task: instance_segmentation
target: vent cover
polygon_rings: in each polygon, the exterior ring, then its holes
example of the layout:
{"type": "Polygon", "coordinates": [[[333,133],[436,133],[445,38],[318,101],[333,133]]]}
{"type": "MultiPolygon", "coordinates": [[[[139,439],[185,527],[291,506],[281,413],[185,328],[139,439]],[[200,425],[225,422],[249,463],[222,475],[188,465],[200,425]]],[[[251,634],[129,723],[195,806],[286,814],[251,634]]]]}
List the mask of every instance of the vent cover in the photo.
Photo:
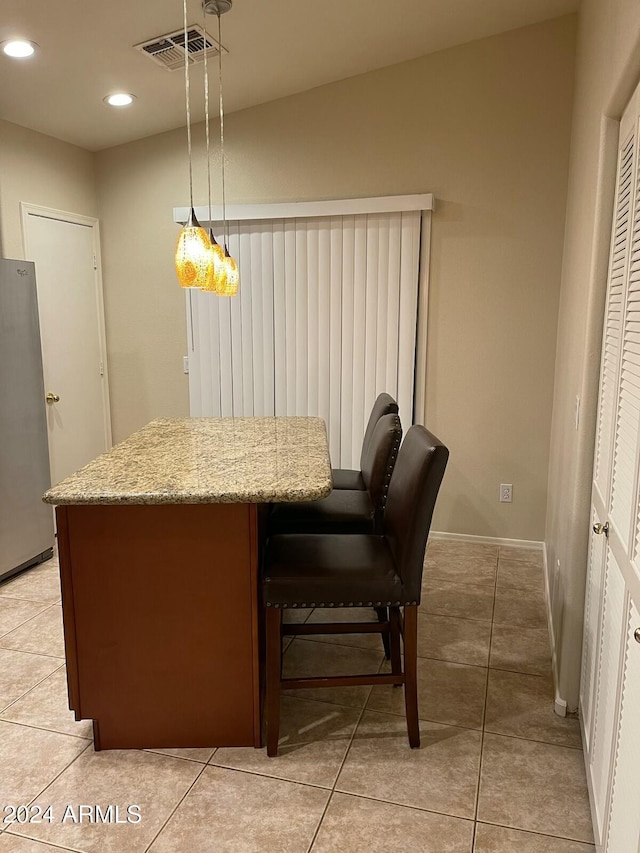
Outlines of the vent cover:
{"type": "MultiPolygon", "coordinates": [[[[184,49],[185,40],[183,29],[175,32],[150,39],[133,47],[159,65],[170,71],[184,69],[185,56],[184,49]]],[[[218,56],[218,42],[198,25],[191,25],[187,31],[187,47],[190,65],[204,62],[205,52],[208,59],[218,56]]],[[[226,53],[226,49],[222,46],[222,51],[226,53]]]]}

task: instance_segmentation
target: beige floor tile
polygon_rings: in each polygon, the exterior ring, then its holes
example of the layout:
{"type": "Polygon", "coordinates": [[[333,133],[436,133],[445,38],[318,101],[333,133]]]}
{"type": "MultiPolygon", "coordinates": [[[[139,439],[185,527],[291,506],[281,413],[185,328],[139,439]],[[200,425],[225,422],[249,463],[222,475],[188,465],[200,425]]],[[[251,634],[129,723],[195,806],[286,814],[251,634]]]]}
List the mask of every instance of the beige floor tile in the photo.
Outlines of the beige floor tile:
{"type": "Polygon", "coordinates": [[[510,827],[592,843],[593,836],[582,751],[560,746],[485,733],[477,820],[510,827]]]}
{"type": "MultiPolygon", "coordinates": [[[[92,724],[89,720],[76,721],[73,712],[69,710],[65,666],[55,672],[4,712],[2,718],[14,722],[84,738],[92,738],[92,724]]],[[[60,660],[53,658],[43,658],[59,666],[60,660]]]]}
{"type": "Polygon", "coordinates": [[[45,601],[52,602],[59,601],[61,596],[59,570],[57,565],[53,566],[48,563],[43,563],[24,572],[0,584],[0,596],[37,601],[45,601]]]}
{"type": "Polygon", "coordinates": [[[424,572],[425,576],[442,579],[459,583],[472,583],[476,585],[488,585],[493,587],[495,583],[497,560],[495,556],[477,556],[465,554],[455,554],[445,553],[432,555],[428,552],[424,562],[424,572]]]}
{"type": "MultiPolygon", "coordinates": [[[[349,622],[360,623],[377,622],[377,617],[373,608],[316,608],[308,619],[307,624],[312,623],[349,622]]],[[[337,634],[335,635],[310,635],[305,638],[318,642],[350,646],[354,646],[358,648],[370,649],[379,652],[384,650],[380,634],[337,634]]]]}
{"type": "MultiPolygon", "coordinates": [[[[283,658],[284,662],[283,673],[285,677],[294,677],[376,673],[384,657],[382,650],[378,653],[373,651],[306,640],[296,639],[287,650],[283,658]]],[[[366,687],[352,687],[287,690],[285,695],[292,695],[300,698],[318,700],[355,707],[363,707],[372,688],[366,687]]]]}
{"type": "Polygon", "coordinates": [[[481,666],[488,666],[491,624],[473,620],[463,619],[419,612],[418,623],[418,656],[481,666]]]}
{"type": "Polygon", "coordinates": [[[284,624],[301,623],[305,622],[313,611],[313,608],[286,608],[283,612],[283,620],[284,624]]]}
{"type": "Polygon", "coordinates": [[[194,761],[205,765],[211,759],[215,752],[215,748],[176,748],[162,749],[161,748],[144,750],[146,751],[180,759],[194,761]]]}
{"type": "Polygon", "coordinates": [[[591,845],[543,835],[509,829],[502,827],[483,824],[477,824],[474,853],[529,853],[595,853],[595,847],[591,845]]]}
{"type": "Polygon", "coordinates": [[[485,731],[537,740],[580,749],[582,745],[579,723],[577,717],[568,716],[563,718],[555,714],[553,706],[553,688],[552,681],[544,677],[492,670],[489,675],[489,680],[485,724],[485,731]]]}
{"type": "Polygon", "coordinates": [[[60,853],[65,848],[56,847],[38,842],[7,832],[0,836],[0,853],[60,853]]]}
{"type": "Polygon", "coordinates": [[[143,853],[202,770],[204,766],[192,761],[186,761],[137,750],[95,752],[91,746],[37,798],[36,803],[53,806],[54,815],[60,817],[55,823],[30,825],[16,830],[18,834],[88,853],[143,853]],[[109,805],[118,806],[121,820],[125,819],[129,805],[139,805],[142,820],[138,823],[85,823],[61,822],[67,804],[83,804],[97,805],[104,809],[109,805]]]}
{"type": "MultiPolygon", "coordinates": [[[[418,658],[418,693],[419,715],[421,720],[427,720],[481,730],[483,717],[487,670],[482,667],[469,666],[441,661],[418,658]]],[[[391,686],[380,686],[373,689],[367,705],[369,709],[405,716],[404,689],[391,686]]]]}
{"type": "Polygon", "coordinates": [[[367,711],[360,722],[336,786],[336,790],[465,818],[473,818],[474,814],[481,753],[481,732],[426,722],[421,723],[421,748],[413,749],[409,746],[405,720],[397,716],[367,711]]]}
{"type": "Polygon", "coordinates": [[[336,793],[332,798],[310,853],[471,853],[473,823],[469,821],[344,794],[336,793]]]}
{"type": "Polygon", "coordinates": [[[541,549],[533,548],[510,546],[499,546],[499,560],[513,560],[527,562],[543,567],[543,553],[541,549]]]}
{"type": "Polygon", "coordinates": [[[422,587],[422,597],[420,609],[424,613],[465,618],[490,622],[492,618],[494,595],[493,586],[482,586],[469,583],[453,583],[444,580],[428,577],[424,577],[422,587]]]}
{"type": "Polygon", "coordinates": [[[16,599],[5,597],[0,597],[0,645],[4,636],[46,609],[49,605],[43,602],[34,602],[21,599],[16,599]]]}
{"type": "Polygon", "coordinates": [[[490,667],[500,669],[546,676],[551,674],[551,656],[548,630],[546,626],[542,628],[524,628],[519,626],[499,625],[493,625],[490,656],[490,667]]]}
{"type": "Polygon", "coordinates": [[[60,666],[60,661],[49,657],[0,648],[0,711],[20,697],[49,675],[60,666]]]}
{"type": "Polygon", "coordinates": [[[65,654],[62,621],[62,608],[58,605],[52,605],[29,621],[4,636],[0,639],[0,647],[9,648],[32,653],[64,658],[65,654]]]}
{"type": "Polygon", "coordinates": [[[504,559],[499,561],[497,573],[497,587],[511,589],[530,590],[540,593],[544,595],[545,585],[543,571],[542,567],[532,563],[504,559]]]}
{"type": "Polygon", "coordinates": [[[176,853],[184,851],[200,851],[208,853],[307,853],[330,793],[326,790],[246,773],[210,766],[204,772],[150,848],[148,853],[176,853]]]}
{"type": "Polygon", "coordinates": [[[494,623],[512,625],[527,628],[544,628],[547,624],[547,618],[545,601],[543,593],[530,590],[511,589],[497,586],[495,598],[494,623]]]}
{"type": "Polygon", "coordinates": [[[499,546],[480,542],[453,540],[437,539],[430,539],[427,548],[427,557],[447,556],[474,557],[482,559],[491,558],[497,560],[499,550],[499,546]]]}
{"type": "Polygon", "coordinates": [[[81,739],[6,722],[0,720],[0,804],[26,804],[48,785],[55,776],[59,773],[87,747],[87,742],[81,739]]]}
{"type": "Polygon", "coordinates": [[[278,757],[267,758],[266,749],[242,748],[219,748],[210,763],[219,766],[248,771],[291,781],[311,784],[323,787],[330,787],[334,784],[348,748],[359,716],[359,710],[327,703],[282,696],[281,702],[281,719],[278,757]]]}

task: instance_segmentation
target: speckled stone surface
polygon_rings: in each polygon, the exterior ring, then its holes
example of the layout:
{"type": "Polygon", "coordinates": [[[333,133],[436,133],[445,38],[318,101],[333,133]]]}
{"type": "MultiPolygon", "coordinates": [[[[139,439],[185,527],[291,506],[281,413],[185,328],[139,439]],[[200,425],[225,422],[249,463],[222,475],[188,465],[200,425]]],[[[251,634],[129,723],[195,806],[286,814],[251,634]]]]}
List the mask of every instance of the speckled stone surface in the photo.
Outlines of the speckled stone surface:
{"type": "Polygon", "coordinates": [[[157,419],[46,492],[42,500],[51,504],[153,504],[254,503],[313,500],[326,496],[332,489],[331,469],[324,421],[319,418],[303,417],[261,418],[191,418],[157,419]]]}

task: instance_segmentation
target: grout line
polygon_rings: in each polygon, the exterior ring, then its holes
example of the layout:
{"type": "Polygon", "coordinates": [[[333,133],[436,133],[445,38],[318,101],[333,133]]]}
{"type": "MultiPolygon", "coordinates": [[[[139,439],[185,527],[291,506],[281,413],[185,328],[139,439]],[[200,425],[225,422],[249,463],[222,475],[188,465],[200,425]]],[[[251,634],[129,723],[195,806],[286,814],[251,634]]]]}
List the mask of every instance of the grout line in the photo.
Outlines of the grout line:
{"type": "Polygon", "coordinates": [[[179,800],[176,805],[171,811],[167,819],[163,822],[158,831],[153,837],[148,845],[144,849],[144,853],[145,853],[149,850],[166,827],[195,785],[199,780],[209,765],[205,763],[191,784],[187,789],[184,794],[179,800]]]}
{"type": "Polygon", "coordinates": [[[324,820],[325,816],[327,812],[333,796],[334,791],[330,790],[328,798],[313,835],[310,843],[307,849],[307,853],[311,853],[313,847],[321,826],[324,820]]]}
{"type": "MultiPolygon", "coordinates": [[[[34,619],[39,616],[51,607],[53,603],[37,602],[32,601],[31,604],[41,604],[44,606],[39,611],[13,627],[7,632],[0,634],[0,641],[6,637],[14,631],[30,622],[34,619]]],[[[18,599],[4,595],[3,599],[23,603],[29,600],[22,599],[18,599]]]]}
{"type": "MultiPolygon", "coordinates": [[[[14,706],[18,702],[26,697],[45,681],[60,671],[65,665],[66,661],[62,661],[59,666],[33,685],[17,698],[11,701],[5,706],[0,709],[0,721],[3,721],[4,714],[14,706]]],[[[22,652],[19,650],[13,650],[1,649],[1,651],[17,651],[21,654],[35,654],[29,652],[22,652]]],[[[33,656],[50,657],[36,654],[33,656]]]]}
{"type": "MultiPolygon", "coordinates": [[[[305,782],[294,780],[280,776],[275,776],[268,773],[253,769],[234,767],[224,764],[214,764],[206,764],[205,767],[213,768],[217,769],[265,779],[269,779],[287,784],[313,788],[319,790],[330,793],[332,789],[327,786],[311,782],[305,782]]],[[[309,743],[305,743],[300,745],[305,747],[309,743]]],[[[255,747],[245,747],[248,749],[255,747]]],[[[225,750],[225,747],[220,748],[225,750]]]]}
{"type": "Polygon", "coordinates": [[[532,835],[539,835],[548,838],[571,841],[575,843],[582,844],[591,847],[595,850],[595,844],[591,841],[586,841],[568,836],[555,835],[537,830],[527,829],[520,827],[483,820],[484,821],[476,821],[479,824],[498,827],[532,835]]]}
{"type": "Polygon", "coordinates": [[[552,677],[551,668],[547,674],[528,672],[523,671],[500,666],[491,666],[490,664],[489,669],[496,672],[503,672],[535,678],[538,678],[548,680],[552,677]]]}
{"type": "Polygon", "coordinates": [[[545,740],[541,740],[537,738],[529,738],[522,736],[507,734],[490,730],[486,730],[486,733],[489,734],[500,737],[540,744],[583,752],[583,746],[577,747],[566,744],[561,744],[545,740]]]}
{"type": "MultiPolygon", "coordinates": [[[[372,685],[369,689],[366,700],[362,708],[355,724],[341,763],[337,771],[325,808],[316,828],[314,835],[308,848],[307,853],[311,853],[314,844],[336,789],[339,777],[346,762],[358,728],[367,709],[367,705],[374,687],[372,685]]],[[[385,658],[384,656],[378,667],[379,673],[384,665],[385,658]]]]}
{"type": "MultiPolygon", "coordinates": [[[[55,783],[59,777],[68,770],[79,758],[82,755],[89,749],[92,744],[88,743],[86,747],[78,752],[76,756],[51,779],[39,793],[31,799],[27,805],[35,803],[37,799],[43,795],[49,787],[55,783]]],[[[73,853],[82,853],[82,851],[77,848],[62,848],[73,851],[73,853]]],[[[38,842],[38,839],[34,839],[30,836],[21,834],[20,837],[25,837],[38,842]]],[[[14,835],[18,833],[10,833],[14,835]]]]}
{"type": "MultiPolygon", "coordinates": [[[[485,684],[485,693],[483,711],[481,732],[480,753],[478,772],[478,779],[476,788],[474,810],[473,815],[474,823],[471,850],[475,848],[476,835],[482,773],[486,718],[487,710],[490,669],[487,665],[487,670],[485,684]]],[[[497,586],[497,571],[499,560],[499,551],[496,560],[496,570],[494,586],[492,609],[492,615],[489,642],[489,664],[490,658],[493,633],[496,598],[497,586]]]]}
{"type": "Polygon", "coordinates": [[[14,721],[7,719],[0,719],[0,723],[5,723],[24,728],[39,731],[43,731],[48,733],[57,734],[64,737],[74,738],[77,740],[85,740],[92,743],[93,740],[92,736],[79,735],[75,735],[65,732],[61,732],[58,730],[32,724],[14,721]]]}
{"type": "MultiPolygon", "coordinates": [[[[39,847],[45,848],[46,847],[51,847],[57,850],[65,851],[65,853],[82,853],[75,848],[62,847],[50,841],[42,842],[31,837],[13,832],[8,829],[4,830],[4,831],[8,835],[28,840],[34,843],[39,847]]],[[[0,835],[3,831],[3,830],[0,830],[0,835]]]]}
{"type": "Polygon", "coordinates": [[[474,818],[469,816],[464,816],[449,812],[439,811],[421,806],[411,805],[393,800],[385,800],[375,796],[368,794],[355,793],[350,791],[337,790],[332,792],[341,795],[367,800],[372,802],[388,804],[406,809],[424,813],[440,815],[469,823],[475,823],[474,818]]]}

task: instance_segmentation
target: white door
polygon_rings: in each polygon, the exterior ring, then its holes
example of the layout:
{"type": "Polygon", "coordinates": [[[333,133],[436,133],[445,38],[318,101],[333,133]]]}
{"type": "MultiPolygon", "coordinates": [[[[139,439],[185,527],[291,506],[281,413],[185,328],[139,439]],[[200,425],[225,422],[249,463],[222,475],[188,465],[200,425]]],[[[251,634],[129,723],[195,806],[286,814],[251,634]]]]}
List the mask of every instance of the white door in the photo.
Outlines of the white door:
{"type": "MultiPolygon", "coordinates": [[[[613,834],[611,821],[613,786],[620,753],[616,751],[620,729],[622,692],[625,688],[628,696],[637,696],[638,684],[625,684],[625,644],[630,655],[631,649],[626,640],[629,597],[640,588],[640,360],[640,86],[635,92],[620,123],[617,180],[603,337],[591,518],[593,526],[587,580],[581,699],[585,750],[594,811],[596,846],[607,853],[637,853],[638,805],[625,815],[619,804],[629,804],[637,795],[637,786],[628,788],[632,775],[624,767],[616,785],[617,820],[613,834]],[[620,847],[619,839],[635,835],[634,847],[620,847]]],[[[628,671],[637,678],[637,664],[628,671]]]]}
{"type": "Polygon", "coordinates": [[[52,484],[57,483],[111,447],[111,438],[105,353],[102,296],[98,268],[99,252],[96,221],[81,217],[57,218],[63,214],[36,213],[24,206],[25,245],[28,259],[35,262],[43,361],[45,392],[48,396],[47,416],[52,484]]]}

